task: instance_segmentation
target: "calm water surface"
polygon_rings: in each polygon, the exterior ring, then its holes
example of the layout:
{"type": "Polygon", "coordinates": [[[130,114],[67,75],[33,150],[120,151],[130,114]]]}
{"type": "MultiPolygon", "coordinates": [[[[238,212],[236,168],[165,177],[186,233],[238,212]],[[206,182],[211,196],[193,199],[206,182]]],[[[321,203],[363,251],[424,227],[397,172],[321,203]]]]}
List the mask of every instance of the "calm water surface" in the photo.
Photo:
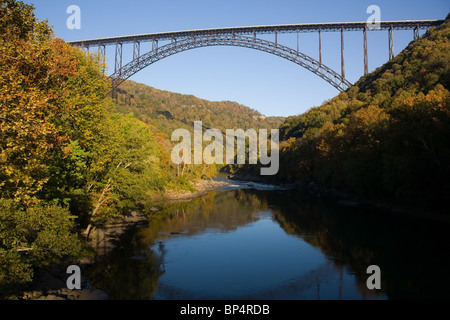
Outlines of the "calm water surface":
{"type": "Polygon", "coordinates": [[[263,299],[267,300],[314,299],[414,299],[449,298],[449,278],[447,274],[450,267],[449,244],[446,234],[448,226],[389,214],[372,208],[338,206],[338,200],[314,197],[298,191],[280,190],[262,185],[237,183],[187,203],[172,205],[153,217],[148,228],[132,230],[124,235],[111,255],[97,263],[89,272],[93,285],[102,289],[113,299],[195,300],[200,299],[263,299]],[[382,290],[367,290],[366,281],[369,276],[366,272],[368,265],[378,265],[381,269],[382,290]]]}

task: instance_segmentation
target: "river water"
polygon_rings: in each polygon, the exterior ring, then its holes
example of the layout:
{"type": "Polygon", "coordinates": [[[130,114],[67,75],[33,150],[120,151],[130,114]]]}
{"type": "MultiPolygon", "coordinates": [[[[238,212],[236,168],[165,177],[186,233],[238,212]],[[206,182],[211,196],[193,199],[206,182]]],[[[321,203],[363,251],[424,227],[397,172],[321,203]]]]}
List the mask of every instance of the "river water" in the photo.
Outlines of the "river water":
{"type": "Polygon", "coordinates": [[[229,300],[286,300],[299,299],[303,300],[418,299],[449,299],[449,278],[450,262],[448,234],[448,225],[397,215],[374,208],[359,206],[341,206],[338,199],[314,196],[295,190],[285,190],[268,185],[233,182],[233,184],[189,202],[171,205],[151,218],[149,228],[132,229],[123,236],[112,254],[95,264],[88,273],[94,286],[104,290],[112,299],[155,300],[229,300]],[[378,265],[381,271],[381,290],[367,288],[369,265],[378,265]]]}

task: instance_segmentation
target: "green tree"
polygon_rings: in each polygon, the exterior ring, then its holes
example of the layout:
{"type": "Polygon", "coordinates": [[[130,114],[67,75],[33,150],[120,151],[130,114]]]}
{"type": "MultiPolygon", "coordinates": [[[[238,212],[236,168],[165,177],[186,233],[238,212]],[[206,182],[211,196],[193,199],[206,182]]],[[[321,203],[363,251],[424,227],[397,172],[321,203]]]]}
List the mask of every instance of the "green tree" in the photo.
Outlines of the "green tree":
{"type": "Polygon", "coordinates": [[[34,268],[46,266],[52,263],[58,262],[62,259],[67,258],[79,257],[81,253],[81,243],[75,232],[74,216],[71,216],[68,210],[55,205],[40,204],[24,209],[19,205],[11,200],[0,199],[0,298],[14,292],[13,290],[32,280],[34,268]]]}
{"type": "Polygon", "coordinates": [[[105,126],[109,129],[104,131],[98,142],[99,148],[92,158],[90,177],[89,183],[92,187],[94,203],[94,208],[90,215],[88,227],[86,231],[88,233],[93,225],[103,222],[112,215],[127,214],[134,210],[146,211],[152,206],[152,191],[162,190],[166,184],[163,178],[161,159],[162,149],[147,125],[130,115],[126,116],[115,114],[105,121],[105,126]]]}

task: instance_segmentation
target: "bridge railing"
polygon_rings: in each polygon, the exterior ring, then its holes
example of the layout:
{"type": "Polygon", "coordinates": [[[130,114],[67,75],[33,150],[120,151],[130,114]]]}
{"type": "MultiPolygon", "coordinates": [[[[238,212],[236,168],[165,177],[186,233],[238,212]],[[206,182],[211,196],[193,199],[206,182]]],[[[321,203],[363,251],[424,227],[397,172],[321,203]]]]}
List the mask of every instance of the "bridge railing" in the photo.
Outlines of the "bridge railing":
{"type": "MultiPolygon", "coordinates": [[[[367,22],[343,22],[339,23],[294,24],[239,27],[208,29],[193,30],[170,32],[156,33],[105,38],[68,42],[72,45],[79,46],[115,45],[118,42],[123,44],[130,43],[137,41],[142,42],[157,41],[167,41],[214,34],[223,35],[233,34],[240,35],[252,35],[282,33],[305,33],[326,32],[353,31],[364,31],[367,27],[367,22]]],[[[440,26],[445,20],[412,20],[410,21],[388,21],[380,22],[380,28],[375,30],[417,30],[440,26]]]]}

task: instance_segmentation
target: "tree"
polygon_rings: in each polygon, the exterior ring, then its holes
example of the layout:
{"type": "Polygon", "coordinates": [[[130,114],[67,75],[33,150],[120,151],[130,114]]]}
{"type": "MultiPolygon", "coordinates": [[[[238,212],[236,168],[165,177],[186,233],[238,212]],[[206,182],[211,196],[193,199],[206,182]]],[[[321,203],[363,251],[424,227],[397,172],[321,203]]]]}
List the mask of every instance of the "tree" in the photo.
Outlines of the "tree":
{"type": "Polygon", "coordinates": [[[68,257],[78,257],[81,250],[81,244],[76,233],[74,220],[63,197],[84,184],[83,168],[88,166],[86,159],[93,140],[92,133],[96,133],[104,109],[103,98],[107,84],[105,77],[98,71],[100,62],[54,37],[51,29],[46,22],[38,22],[33,15],[33,7],[22,2],[11,0],[0,0],[0,217],[0,287],[10,289],[32,280],[32,268],[41,267],[68,257]],[[66,183],[75,183],[70,188],[66,183]],[[68,173],[76,167],[75,173],[68,173]]]}
{"type": "Polygon", "coordinates": [[[133,210],[140,210],[144,212],[152,206],[152,191],[162,190],[165,184],[163,178],[162,167],[160,158],[163,150],[158,144],[148,126],[131,115],[125,116],[114,114],[109,119],[105,119],[105,131],[97,142],[100,147],[93,155],[89,176],[94,202],[94,208],[89,217],[89,223],[85,232],[88,236],[92,226],[105,221],[110,215],[127,214],[133,210]]]}
{"type": "Polygon", "coordinates": [[[2,34],[0,41],[0,116],[1,125],[0,138],[0,195],[26,204],[37,202],[36,195],[50,179],[49,168],[53,159],[69,142],[69,137],[80,136],[81,143],[88,144],[92,130],[87,127],[96,128],[93,124],[99,116],[92,116],[99,111],[98,105],[107,85],[105,80],[93,72],[96,68],[91,58],[84,57],[82,52],[53,37],[51,30],[45,22],[37,22],[32,12],[33,7],[19,2],[9,0],[1,2],[0,27],[2,34]]]}
{"type": "Polygon", "coordinates": [[[68,210],[52,204],[37,205],[24,209],[19,205],[11,200],[0,199],[0,297],[4,297],[18,287],[32,280],[33,274],[33,268],[46,266],[68,257],[80,257],[82,250],[81,242],[75,232],[74,216],[71,216],[68,210]]]}

